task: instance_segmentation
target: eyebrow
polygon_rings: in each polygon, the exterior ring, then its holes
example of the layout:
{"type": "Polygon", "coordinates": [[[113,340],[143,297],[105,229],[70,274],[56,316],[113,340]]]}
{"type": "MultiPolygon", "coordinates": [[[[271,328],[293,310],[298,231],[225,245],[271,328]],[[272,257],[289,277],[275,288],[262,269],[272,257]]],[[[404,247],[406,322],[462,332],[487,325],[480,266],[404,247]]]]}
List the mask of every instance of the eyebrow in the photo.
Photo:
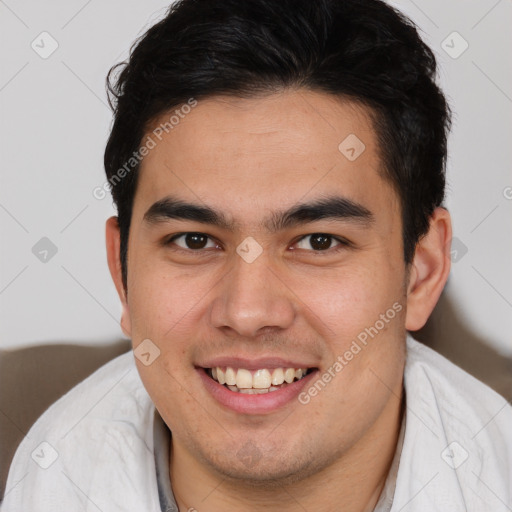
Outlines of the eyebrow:
{"type": "MultiPolygon", "coordinates": [[[[274,212],[262,222],[262,226],[270,232],[276,232],[324,219],[354,222],[368,226],[374,222],[374,216],[372,212],[362,205],[347,198],[339,196],[330,196],[307,203],[302,203],[284,211],[274,212]]],[[[170,195],[154,203],[146,212],[143,217],[144,221],[150,224],[158,224],[172,219],[193,221],[204,224],[213,225],[228,231],[235,231],[239,224],[231,220],[222,212],[207,206],[186,202],[170,195]]]]}

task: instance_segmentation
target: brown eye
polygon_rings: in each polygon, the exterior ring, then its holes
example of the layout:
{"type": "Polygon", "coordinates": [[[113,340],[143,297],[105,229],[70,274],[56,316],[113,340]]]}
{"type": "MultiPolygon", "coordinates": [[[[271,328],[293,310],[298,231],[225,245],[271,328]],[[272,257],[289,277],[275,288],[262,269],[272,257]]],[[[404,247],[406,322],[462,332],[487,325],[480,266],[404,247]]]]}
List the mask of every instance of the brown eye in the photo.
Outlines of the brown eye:
{"type": "Polygon", "coordinates": [[[342,244],[342,242],[333,236],[328,234],[320,233],[316,233],[307,235],[297,242],[298,248],[303,249],[310,250],[311,247],[315,252],[327,250],[342,244]],[[335,242],[334,247],[331,243],[335,242]]]}
{"type": "Polygon", "coordinates": [[[202,233],[193,232],[189,232],[174,237],[169,240],[169,243],[173,242],[179,247],[183,249],[195,250],[199,250],[211,247],[215,247],[217,245],[212,241],[211,241],[209,236],[202,233]],[[206,244],[210,241],[211,245],[209,246],[206,244]]]}

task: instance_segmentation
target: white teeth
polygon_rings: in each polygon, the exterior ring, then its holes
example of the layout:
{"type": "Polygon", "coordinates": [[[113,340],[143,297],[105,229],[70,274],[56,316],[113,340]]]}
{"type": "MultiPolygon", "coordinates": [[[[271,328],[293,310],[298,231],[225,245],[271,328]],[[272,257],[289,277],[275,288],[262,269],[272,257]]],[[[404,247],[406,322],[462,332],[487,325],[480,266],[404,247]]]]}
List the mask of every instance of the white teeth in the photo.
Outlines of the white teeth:
{"type": "Polygon", "coordinates": [[[284,381],[284,372],[282,368],[276,368],[272,373],[272,377],[271,384],[275,386],[275,385],[279,385],[283,383],[284,381]]]}
{"type": "Polygon", "coordinates": [[[263,394],[268,393],[269,390],[267,389],[256,389],[250,388],[248,389],[240,389],[239,392],[245,394],[263,394]]]}
{"type": "Polygon", "coordinates": [[[253,377],[252,387],[258,389],[268,389],[271,384],[271,376],[270,372],[266,369],[256,371],[253,377]]]}
{"type": "Polygon", "coordinates": [[[295,369],[291,368],[287,368],[285,372],[284,373],[284,378],[287,383],[292,383],[295,377],[295,369]]]}
{"type": "Polygon", "coordinates": [[[295,380],[299,380],[307,374],[307,368],[276,368],[271,371],[267,369],[259,369],[255,371],[251,371],[242,368],[238,369],[232,367],[228,367],[224,370],[220,367],[211,368],[211,375],[213,379],[226,386],[232,391],[240,392],[248,394],[257,394],[275,391],[291,383],[295,380]]]}
{"type": "Polygon", "coordinates": [[[253,379],[250,371],[245,369],[239,369],[237,373],[236,380],[236,386],[239,388],[248,388],[248,389],[253,387],[253,379]]]}
{"type": "Polygon", "coordinates": [[[227,385],[235,385],[236,383],[236,373],[234,369],[230,367],[227,367],[225,374],[225,380],[227,385]]]}

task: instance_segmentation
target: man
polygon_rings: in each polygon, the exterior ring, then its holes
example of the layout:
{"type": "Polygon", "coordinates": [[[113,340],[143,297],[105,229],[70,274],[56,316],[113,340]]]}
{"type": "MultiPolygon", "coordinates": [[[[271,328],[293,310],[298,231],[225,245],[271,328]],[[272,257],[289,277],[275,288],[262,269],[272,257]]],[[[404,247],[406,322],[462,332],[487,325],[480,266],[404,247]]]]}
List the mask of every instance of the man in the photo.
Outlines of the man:
{"type": "Polygon", "coordinates": [[[113,360],[63,397],[39,419],[19,448],[10,471],[5,510],[12,510],[323,511],[502,511],[512,507],[512,410],[503,398],[406,334],[422,327],[435,306],[449,274],[450,216],[442,206],[449,110],[435,80],[436,62],[411,22],[378,0],[181,0],[137,42],[129,61],[110,87],[116,115],[105,153],[106,174],[119,214],[106,222],[108,264],[123,306],[121,324],[135,351],[113,360]],[[48,462],[35,465],[37,456],[48,462]]]}

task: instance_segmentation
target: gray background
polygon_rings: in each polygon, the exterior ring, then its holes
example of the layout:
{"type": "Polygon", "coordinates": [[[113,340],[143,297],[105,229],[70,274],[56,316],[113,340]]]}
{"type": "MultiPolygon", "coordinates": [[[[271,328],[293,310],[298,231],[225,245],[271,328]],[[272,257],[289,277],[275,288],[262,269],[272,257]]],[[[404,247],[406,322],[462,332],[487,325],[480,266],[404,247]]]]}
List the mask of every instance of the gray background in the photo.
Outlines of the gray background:
{"type": "MultiPolygon", "coordinates": [[[[0,348],[5,349],[57,342],[103,345],[123,336],[119,326],[120,305],[107,268],[104,241],[104,222],[114,211],[109,197],[98,201],[92,191],[105,182],[102,159],[111,119],[106,100],[104,80],[110,66],[127,57],[130,44],[165,13],[168,1],[17,1],[0,1],[1,66],[0,93],[1,186],[0,191],[0,348]],[[59,48],[47,56],[55,43],[59,48]]],[[[510,0],[470,1],[415,1],[392,2],[419,24],[424,38],[436,53],[441,68],[440,79],[455,114],[449,149],[447,204],[454,221],[453,269],[441,306],[450,311],[444,322],[458,321],[458,332],[466,332],[504,355],[512,356],[511,326],[512,310],[512,180],[511,169],[512,97],[510,60],[512,7],[510,0]]]]}

